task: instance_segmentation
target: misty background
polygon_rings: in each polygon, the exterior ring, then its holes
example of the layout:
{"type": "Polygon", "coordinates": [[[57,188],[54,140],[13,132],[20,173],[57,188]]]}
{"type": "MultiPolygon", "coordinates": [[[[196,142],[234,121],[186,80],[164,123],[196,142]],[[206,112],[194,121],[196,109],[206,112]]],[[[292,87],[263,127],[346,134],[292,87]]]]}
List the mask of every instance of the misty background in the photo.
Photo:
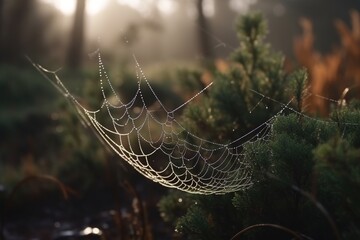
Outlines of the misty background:
{"type": "Polygon", "coordinates": [[[1,61],[8,63],[19,63],[25,54],[39,61],[44,60],[48,65],[55,64],[62,66],[66,60],[68,65],[81,65],[88,54],[100,47],[103,54],[112,59],[120,59],[128,57],[129,52],[136,54],[143,64],[152,64],[169,61],[191,61],[203,58],[226,58],[231,51],[238,45],[234,28],[236,17],[249,11],[259,11],[263,13],[268,21],[270,31],[268,39],[274,48],[286,54],[289,58],[293,58],[293,44],[294,38],[301,33],[299,20],[305,17],[312,21],[315,34],[315,48],[323,52],[329,51],[340,41],[334,25],[334,19],[342,19],[348,23],[350,22],[349,10],[354,9],[360,9],[360,2],[356,0],[346,0],[342,1],[334,0],[225,0],[147,0],[141,1],[119,0],[96,1],[74,0],[55,1],[49,0],[36,0],[18,1],[0,0],[1,61]]]}

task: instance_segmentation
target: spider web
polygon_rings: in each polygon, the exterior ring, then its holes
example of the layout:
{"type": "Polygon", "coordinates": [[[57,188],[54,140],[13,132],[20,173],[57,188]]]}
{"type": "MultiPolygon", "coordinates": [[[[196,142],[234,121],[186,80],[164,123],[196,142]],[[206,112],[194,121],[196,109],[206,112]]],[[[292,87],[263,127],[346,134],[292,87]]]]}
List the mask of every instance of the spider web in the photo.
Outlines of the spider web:
{"type": "Polygon", "coordinates": [[[72,102],[80,116],[88,126],[92,127],[104,142],[117,154],[145,177],[164,186],[181,190],[189,193],[206,194],[222,194],[246,189],[252,185],[250,166],[245,159],[244,145],[260,141],[268,141],[274,120],[286,110],[308,117],[290,107],[291,100],[286,104],[279,102],[253,90],[252,93],[259,95],[261,99],[254,107],[255,108],[265,99],[275,102],[282,106],[281,110],[272,117],[248,133],[229,143],[223,144],[210,141],[197,136],[186,129],[175,117],[175,113],[211,86],[210,84],[197,94],[178,107],[172,110],[167,110],[147,79],[140,65],[134,55],[137,77],[137,89],[133,96],[128,102],[124,102],[116,91],[106,71],[99,51],[97,51],[99,74],[99,81],[103,102],[97,110],[89,110],[73,96],[56,73],[60,70],[52,71],[32,62],[35,67],[68,99],[72,102]],[[152,95],[144,97],[144,91],[149,91],[152,95]],[[153,109],[154,101],[159,108],[153,109]]]}

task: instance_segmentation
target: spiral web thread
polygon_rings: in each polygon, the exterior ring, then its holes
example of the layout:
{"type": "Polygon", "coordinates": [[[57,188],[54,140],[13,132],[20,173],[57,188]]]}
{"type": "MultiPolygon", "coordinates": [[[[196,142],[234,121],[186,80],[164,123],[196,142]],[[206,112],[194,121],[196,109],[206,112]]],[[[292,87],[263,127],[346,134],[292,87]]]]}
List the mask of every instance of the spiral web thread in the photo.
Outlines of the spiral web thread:
{"type": "Polygon", "coordinates": [[[103,99],[101,106],[96,110],[90,110],[83,106],[69,91],[58,76],[56,71],[52,71],[32,62],[35,67],[67,98],[72,102],[80,116],[89,126],[93,127],[104,142],[123,159],[148,179],[170,188],[175,188],[186,192],[200,194],[221,194],[243,190],[251,186],[251,170],[249,165],[245,160],[244,145],[260,141],[267,141],[271,133],[272,124],[277,117],[282,114],[285,109],[304,116],[308,116],[298,112],[289,106],[291,100],[286,104],[279,102],[253,90],[253,93],[259,95],[262,99],[253,107],[255,108],[265,99],[278,103],[282,106],[281,110],[272,117],[251,131],[232,142],[225,144],[212,142],[197,136],[184,128],[175,118],[174,113],[207,89],[211,84],[186,102],[173,110],[169,111],[158,97],[134,56],[137,75],[137,89],[131,100],[127,102],[123,102],[111,83],[101,58],[100,52],[97,52],[98,59],[100,88],[103,99]],[[143,93],[146,88],[150,91],[155,102],[159,106],[157,110],[153,110],[143,93]],[[106,114],[107,120],[99,120],[98,115],[106,114]]]}

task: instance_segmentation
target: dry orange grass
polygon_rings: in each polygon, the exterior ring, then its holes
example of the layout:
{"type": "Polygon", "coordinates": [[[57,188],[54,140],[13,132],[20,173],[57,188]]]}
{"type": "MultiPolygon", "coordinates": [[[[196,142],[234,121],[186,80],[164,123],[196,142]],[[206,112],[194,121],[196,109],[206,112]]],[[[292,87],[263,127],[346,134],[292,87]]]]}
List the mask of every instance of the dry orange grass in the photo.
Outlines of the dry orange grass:
{"type": "Polygon", "coordinates": [[[336,100],[340,100],[344,97],[346,99],[352,97],[360,97],[360,93],[359,89],[360,83],[360,16],[358,11],[351,11],[351,18],[352,21],[350,29],[342,20],[336,20],[335,25],[341,40],[341,44],[335,48],[332,52],[322,55],[314,49],[314,37],[312,24],[310,20],[306,19],[301,19],[300,24],[303,30],[303,34],[294,40],[294,49],[295,55],[299,63],[308,69],[310,77],[309,81],[310,85],[310,91],[314,96],[309,98],[310,111],[323,115],[327,115],[330,110],[330,106],[329,101],[323,98],[316,97],[316,95],[324,96],[336,100]]]}

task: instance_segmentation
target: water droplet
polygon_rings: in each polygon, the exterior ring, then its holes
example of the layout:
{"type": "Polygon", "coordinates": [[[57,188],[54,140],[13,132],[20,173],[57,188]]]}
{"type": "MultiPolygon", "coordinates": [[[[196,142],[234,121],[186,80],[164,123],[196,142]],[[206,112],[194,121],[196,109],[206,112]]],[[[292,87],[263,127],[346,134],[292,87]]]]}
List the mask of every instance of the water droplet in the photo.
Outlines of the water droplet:
{"type": "Polygon", "coordinates": [[[179,198],[178,201],[180,203],[184,200],[181,198],[179,198]]]}
{"type": "Polygon", "coordinates": [[[252,112],[253,111],[249,111],[250,115],[252,112]]]}
{"type": "Polygon", "coordinates": [[[92,231],[92,233],[96,235],[100,235],[101,234],[101,230],[98,228],[93,228],[92,231]]]}
{"type": "Polygon", "coordinates": [[[86,227],[82,232],[82,234],[87,235],[91,234],[92,232],[92,228],[90,227],[86,227]]]}

